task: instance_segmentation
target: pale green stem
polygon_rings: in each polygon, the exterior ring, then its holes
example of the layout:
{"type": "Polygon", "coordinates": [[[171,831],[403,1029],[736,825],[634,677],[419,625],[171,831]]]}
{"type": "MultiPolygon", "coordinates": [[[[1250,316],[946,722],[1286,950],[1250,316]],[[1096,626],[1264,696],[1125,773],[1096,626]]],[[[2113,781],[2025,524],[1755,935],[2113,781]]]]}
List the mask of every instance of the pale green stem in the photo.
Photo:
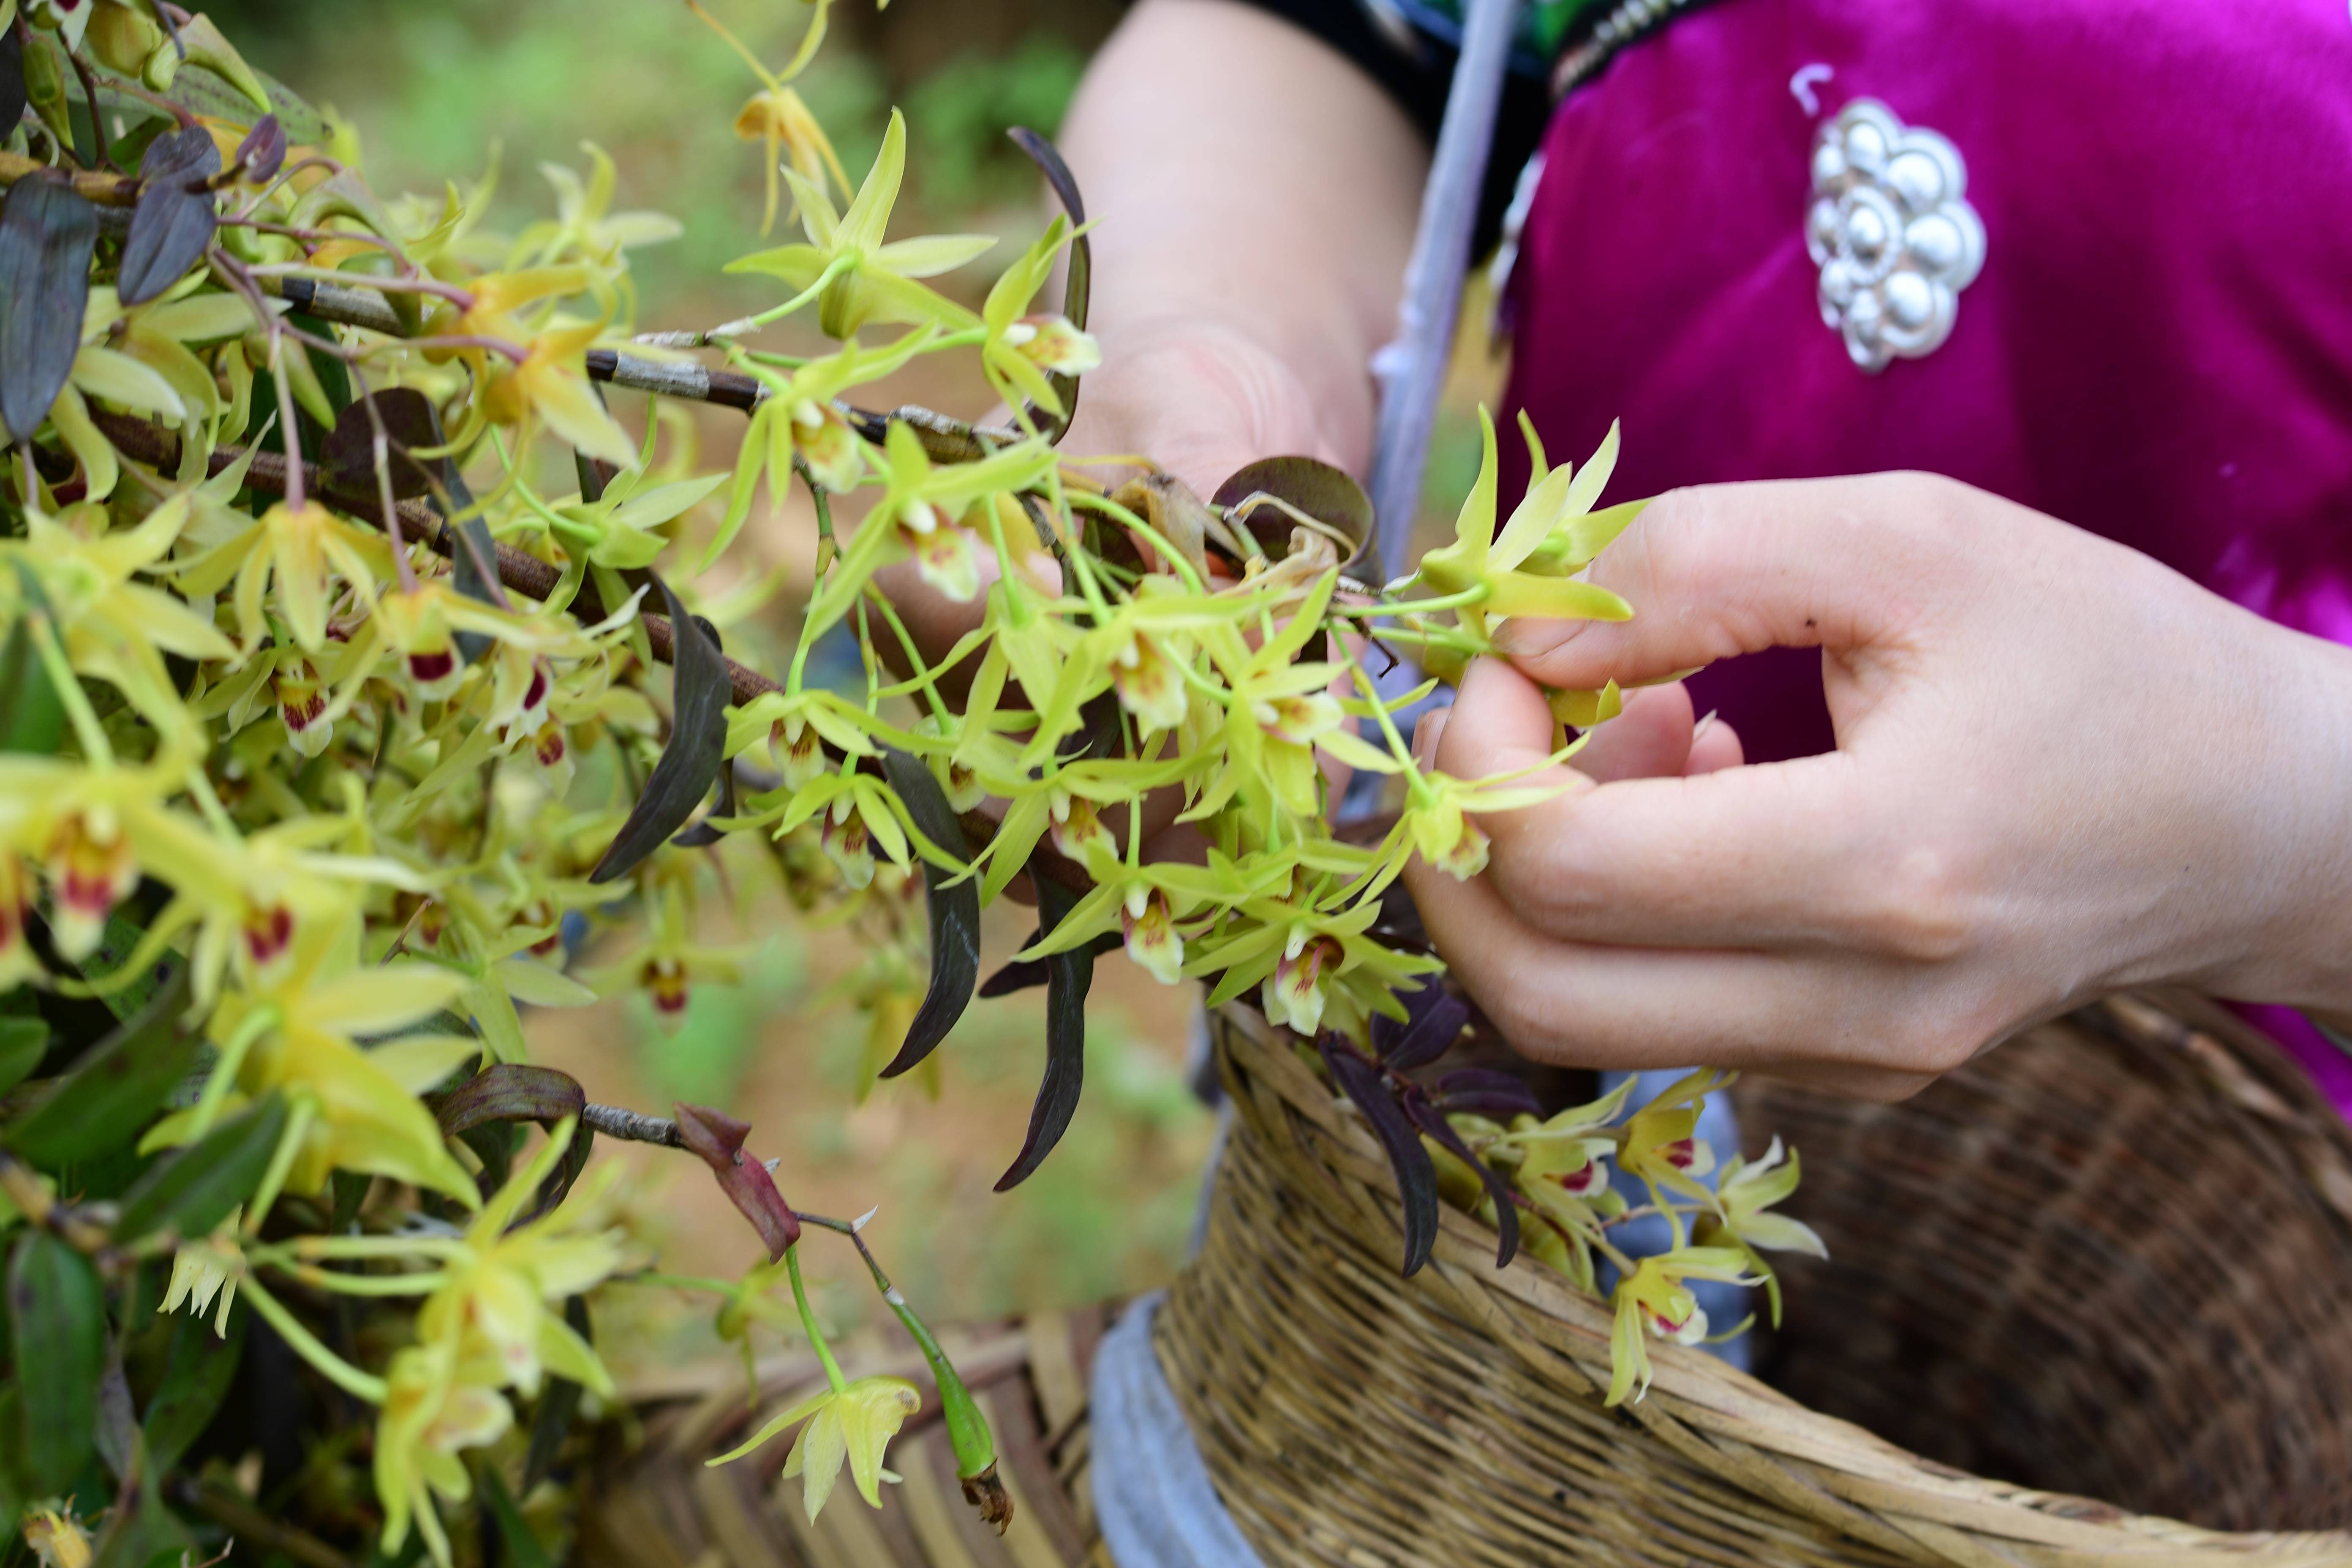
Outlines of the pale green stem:
{"type": "Polygon", "coordinates": [[[246,1224],[247,1234],[257,1237],[316,1117],[319,1109],[315,1098],[304,1095],[292,1098],[287,1126],[255,1196],[246,1224]]]}
{"type": "Polygon", "coordinates": [[[247,1016],[222,1046],[193,1113],[187,1131],[190,1143],[209,1132],[253,1043],[279,1021],[277,1007],[264,1005],[247,1016]]]}
{"type": "Polygon", "coordinates": [[[289,1245],[252,1249],[250,1256],[273,1262],[316,1258],[361,1259],[464,1257],[472,1250],[460,1239],[449,1237],[422,1236],[312,1236],[298,1237],[289,1245]]]}
{"type": "Polygon", "coordinates": [[[289,1270],[296,1279],[307,1285],[359,1297],[383,1297],[428,1294],[449,1282],[453,1276],[440,1271],[403,1275],[351,1275],[311,1265],[293,1265],[289,1270]]]}
{"type": "Polygon", "coordinates": [[[1181,577],[1189,587],[1197,592],[1207,592],[1206,585],[1189,560],[1173,547],[1170,542],[1140,516],[1107,497],[1098,497],[1080,491],[1072,491],[1069,503],[1075,509],[1097,510],[1143,536],[1151,546],[1181,577]]]}
{"type": "Polygon", "coordinates": [[[114,760],[110,743],[58,643],[49,615],[37,611],[26,618],[47,677],[69,718],[86,760],[95,766],[110,766],[114,760]]]}
{"type": "Polygon", "coordinates": [[[911,680],[875,694],[877,700],[882,695],[898,695],[909,689],[919,689],[925,693],[935,714],[944,724],[949,719],[951,710],[937,689],[937,675],[924,660],[913,638],[888,599],[870,580],[866,587],[866,597],[877,607],[894,632],[916,675],[911,680]]]}
{"type": "Polygon", "coordinates": [[[1385,601],[1374,604],[1335,606],[1331,613],[1361,618],[1382,616],[1414,614],[1432,614],[1481,604],[1492,597],[1491,586],[1482,582],[1455,594],[1438,598],[1409,601],[1385,601]]]}
{"type": "Polygon", "coordinates": [[[523,479],[506,448],[502,437],[493,429],[491,434],[493,445],[507,472],[509,487],[523,501],[525,506],[568,542],[573,542],[592,545],[601,541],[601,531],[555,512],[541,500],[523,479]]]}
{"type": "Polygon", "coordinates": [[[1390,745],[1392,755],[1399,759],[1417,805],[1433,805],[1438,796],[1416,766],[1410,745],[1404,741],[1377,689],[1344,637],[1334,636],[1331,640],[1339,647],[1349,666],[1357,688],[1362,692],[1390,745]]]}
{"type": "Polygon", "coordinates": [[[240,837],[234,823],[201,766],[190,768],[184,785],[208,823],[220,834],[233,840],[240,837]]]}
{"type": "Polygon", "coordinates": [[[819,1328],[806,1294],[795,1243],[786,1248],[787,1267],[795,1303],[804,1331],[818,1356],[831,1388],[838,1394],[847,1387],[846,1380],[819,1328]]]}
{"type": "MultiPolygon", "coordinates": [[[[761,328],[799,310],[813,300],[843,274],[854,268],[859,258],[855,253],[845,253],[833,258],[807,289],[782,304],[761,312],[727,323],[730,337],[761,328]]],[[[705,337],[718,337],[719,333],[712,332],[705,337]]]]}
{"type": "Polygon", "coordinates": [[[381,1406],[389,1396],[385,1381],[359,1370],[323,1344],[289,1311],[249,1275],[241,1283],[243,1297],[297,1353],[334,1384],[356,1397],[381,1406]]]}

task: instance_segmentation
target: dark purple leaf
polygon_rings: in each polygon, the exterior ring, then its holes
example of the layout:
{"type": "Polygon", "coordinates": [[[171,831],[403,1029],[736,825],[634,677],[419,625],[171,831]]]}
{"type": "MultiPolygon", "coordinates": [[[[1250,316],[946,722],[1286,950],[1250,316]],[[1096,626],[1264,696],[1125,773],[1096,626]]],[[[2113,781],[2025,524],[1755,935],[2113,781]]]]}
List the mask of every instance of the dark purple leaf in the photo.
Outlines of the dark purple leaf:
{"type": "Polygon", "coordinates": [[[64,178],[45,171],[18,180],[0,207],[0,421],[13,442],[29,441],[65,384],[79,346],[98,228],[96,211],[64,178]]]}
{"type": "Polygon", "coordinates": [[[1381,1069],[1340,1037],[1328,1034],[1318,1038],[1318,1048],[1335,1084],[1360,1110],[1381,1143],[1397,1179],[1402,1204],[1404,1245],[1403,1277],[1412,1277],[1425,1264],[1433,1249],[1438,1225],[1438,1196],[1433,1163],[1381,1069]]]}
{"type": "MultiPolygon", "coordinates": [[[[1075,228],[1083,227],[1086,221],[1084,202],[1074,175],[1050,141],[1032,130],[1017,127],[1007,132],[1010,138],[1041,169],[1075,228]]],[[[1063,315],[1082,331],[1087,323],[1090,303],[1091,257],[1089,237],[1081,233],[1068,246],[1063,315]]],[[[1039,430],[1057,442],[1076,409],[1079,384],[1077,376],[1054,373],[1047,378],[1063,408],[1058,418],[1034,408],[1029,411],[1039,430]]]]}
{"type": "MultiPolygon", "coordinates": [[[[671,839],[672,846],[684,848],[704,847],[718,842],[724,835],[717,824],[718,819],[736,816],[739,807],[738,784],[735,766],[726,765],[719,770],[719,798],[704,818],[681,831],[671,839]]],[[[716,629],[698,616],[698,623],[716,635],[716,629]]]]}
{"type": "MultiPolygon", "coordinates": [[[[1350,544],[1339,550],[1343,571],[1365,552],[1373,534],[1372,505],[1360,484],[1342,469],[1307,456],[1284,456],[1264,458],[1245,466],[1225,480],[1212,498],[1213,506],[1230,510],[1259,494],[1274,498],[1329,527],[1350,544]]],[[[1283,554],[1297,521],[1279,507],[1258,505],[1241,522],[1276,558],[1283,554]]]]}
{"type": "Polygon", "coordinates": [[[710,1167],[727,1196],[752,1225],[769,1248],[772,1262],[800,1237],[800,1221],[777,1190],[763,1163],[742,1149],[750,1125],[710,1109],[678,1103],[674,1108],[682,1142],[710,1167]]]}
{"type": "MultiPolygon", "coordinates": [[[[978,975],[981,908],[977,880],[927,859],[923,859],[932,968],[925,998],[895,1058],[880,1071],[883,1078],[896,1077],[918,1065],[935,1049],[971,1003],[978,975]]],[[[935,848],[954,857],[965,845],[960,820],[929,767],[911,753],[886,747],[883,761],[887,779],[915,827],[935,848]]]]}
{"type": "Polygon", "coordinates": [[[160,135],[148,145],[141,165],[142,186],[133,210],[118,279],[118,291],[124,305],[137,304],[160,296],[194,265],[210,244],[216,219],[215,198],[206,181],[222,167],[218,148],[206,130],[194,126],[160,135]]]}
{"type": "MultiPolygon", "coordinates": [[[[1010,961],[981,983],[976,995],[984,999],[993,999],[1046,984],[1049,979],[1047,958],[1010,961]]],[[[1119,932],[1111,931],[1099,934],[1087,944],[1089,952],[1097,957],[1123,946],[1123,938],[1119,932]]],[[[1028,940],[1032,943],[1044,935],[1042,929],[1028,940]]]]}
{"type": "Polygon", "coordinates": [[[652,582],[667,605],[672,629],[674,688],[672,735],[634,809],[588,879],[598,885],[625,875],[680,829],[709,794],[722,767],[731,680],[717,638],[686,611],[666,582],[655,574],[652,582]]]}
{"type": "Polygon", "coordinates": [[[1444,1109],[1491,1115],[1541,1114],[1540,1103],[1525,1080],[1508,1072],[1487,1068],[1463,1068],[1443,1075],[1434,1085],[1434,1095],[1444,1109]]]}
{"type": "Polygon", "coordinates": [[[245,179],[255,184],[264,184],[275,177],[282,166],[288,149],[288,139],[283,125],[276,114],[272,112],[257,122],[236,149],[236,162],[243,167],[245,179]]]}
{"type": "MultiPolygon", "coordinates": [[[[497,1063],[432,1103],[444,1135],[457,1137],[499,1123],[533,1121],[551,1128],[567,1117],[578,1116],[585,1103],[584,1092],[576,1079],[557,1069],[516,1063],[497,1063]]],[[[562,1163],[544,1183],[530,1208],[517,1216],[514,1226],[527,1225],[561,1204],[584,1168],[594,1141],[592,1129],[578,1125],[562,1163]]],[[[482,1182],[486,1194],[505,1179],[504,1169],[491,1170],[488,1160],[482,1182]]]]}
{"type": "Polygon", "coordinates": [[[1402,997],[1409,1016],[1402,1021],[1376,1015],[1371,1024],[1371,1042],[1380,1060],[1396,1070],[1410,1071],[1433,1063],[1455,1043],[1469,1018],[1468,1005],[1439,984],[1428,983],[1402,997]]]}
{"type": "Polygon", "coordinates": [[[10,132],[19,123],[29,100],[24,66],[24,45],[22,37],[13,26],[0,28],[0,132],[10,132]]]}
{"type": "MultiPolygon", "coordinates": [[[[1094,952],[1083,944],[1077,949],[1047,957],[1046,1065],[1024,1144],[1015,1161],[995,1184],[996,1192],[1008,1190],[1031,1175],[1064,1135],[1080,1099],[1083,1082],[1086,999],[1093,976],[1094,952]]],[[[1043,930],[1052,931],[1076,907],[1080,895],[1053,878],[1033,873],[1043,930]]]]}
{"type": "Polygon", "coordinates": [[[489,1122],[533,1121],[551,1125],[581,1112],[585,1102],[584,1091],[576,1079],[557,1069],[516,1063],[498,1063],[490,1067],[435,1102],[436,1120],[444,1135],[455,1136],[489,1122]]]}
{"type": "MultiPolygon", "coordinates": [[[[372,395],[387,440],[386,467],[395,501],[428,495],[436,477],[425,463],[407,455],[413,449],[430,450],[441,445],[437,415],[431,401],[419,390],[403,387],[376,393],[372,395]]],[[[373,518],[381,510],[374,447],[375,425],[369,415],[366,398],[359,398],[343,407],[320,448],[319,461],[330,485],[346,493],[344,498],[373,518]],[[376,504],[358,507],[362,498],[376,504]]]]}
{"type": "Polygon", "coordinates": [[[1511,1190],[1496,1173],[1469,1149],[1447,1121],[1444,1114],[1417,1094],[1406,1096],[1403,1108],[1412,1122],[1471,1169],[1479,1178],[1496,1206],[1498,1240],[1496,1268],[1506,1268],[1515,1256],[1519,1241],[1519,1223],[1511,1190]]]}

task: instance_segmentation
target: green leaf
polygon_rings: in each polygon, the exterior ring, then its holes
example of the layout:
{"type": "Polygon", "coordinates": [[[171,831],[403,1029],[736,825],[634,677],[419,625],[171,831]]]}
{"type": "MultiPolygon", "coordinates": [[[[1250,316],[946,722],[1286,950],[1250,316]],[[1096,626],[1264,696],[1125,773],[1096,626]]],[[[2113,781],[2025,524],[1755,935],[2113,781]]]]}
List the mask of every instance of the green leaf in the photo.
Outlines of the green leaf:
{"type": "MultiPolygon", "coordinates": [[[[257,104],[217,72],[192,62],[179,68],[163,96],[202,116],[217,119],[235,126],[254,124],[257,104]]],[[[298,145],[314,145],[326,142],[332,132],[322,115],[268,73],[248,66],[249,73],[263,88],[289,141],[298,145]]]]}
{"type": "Polygon", "coordinates": [[[181,1017],[188,994],[188,969],[182,964],[149,1005],[86,1053],[62,1078],[0,1133],[0,1143],[32,1165],[50,1169],[126,1143],[193,1067],[200,1042],[200,1031],[183,1027],[181,1017]]]}
{"type": "MultiPolygon", "coordinates": [[[[978,980],[981,902],[978,884],[961,862],[943,867],[929,854],[923,856],[932,967],[926,996],[896,1058],[880,1071],[883,1078],[896,1077],[918,1065],[936,1048],[970,1005],[978,980]]],[[[910,753],[894,748],[884,751],[884,768],[890,784],[918,833],[942,857],[954,858],[965,843],[960,820],[929,767],[910,753]]]]}
{"type": "Polygon", "coordinates": [[[94,1447],[98,1385],[102,1373],[106,1315],[101,1287],[90,1262],[61,1239],[45,1231],[33,1231],[20,1238],[11,1256],[6,1288],[11,1321],[16,1383],[21,1391],[26,1479],[35,1493],[54,1492],[69,1486],[91,1456],[94,1447]]]}
{"type": "Polygon", "coordinates": [[[675,699],[671,736],[637,803],[587,879],[599,885],[625,875],[680,829],[711,789],[722,764],[732,683],[714,629],[688,613],[666,582],[657,575],[652,579],[667,609],[672,631],[675,699]]]}
{"type": "Polygon", "coordinates": [[[209,1314],[177,1317],[164,1373],[149,1405],[143,1432],[147,1451],[157,1474],[169,1473],[211,1423],[236,1378],[245,1342],[241,1322],[233,1319],[233,1331],[225,1339],[215,1334],[209,1314]]]}
{"type": "Polygon", "coordinates": [[[0,419],[13,441],[27,440],[40,426],[67,381],[79,349],[98,231],[96,210],[61,176],[46,171],[17,181],[0,207],[0,419]]]}
{"type": "Polygon", "coordinates": [[[274,1093],[195,1142],[167,1156],[150,1168],[124,1195],[115,1228],[116,1241],[128,1244],[168,1225],[184,1237],[205,1235],[257,1190],[284,1132],[288,1112],[283,1098],[274,1093]]]}
{"type": "Polygon", "coordinates": [[[485,1499],[497,1523],[505,1547],[508,1568],[552,1568],[547,1552],[529,1525],[506,1484],[498,1464],[486,1462],[479,1470],[485,1499]]]}
{"type": "MultiPolygon", "coordinates": [[[[19,615],[0,644],[0,751],[48,755],[57,752],[64,734],[65,712],[31,639],[30,616],[19,615]]],[[[19,569],[27,589],[34,588],[29,576],[19,569]]]]}
{"type": "Polygon", "coordinates": [[[31,1075],[46,1053],[49,1036],[48,1025],[38,1016],[0,1016],[0,1093],[5,1093],[31,1075]]]}
{"type": "Polygon", "coordinates": [[[192,1559],[190,1533],[164,1502],[160,1489],[161,1469],[146,1452],[142,1440],[133,1457],[132,1471],[94,1547],[92,1568],[169,1568],[192,1559]]]}

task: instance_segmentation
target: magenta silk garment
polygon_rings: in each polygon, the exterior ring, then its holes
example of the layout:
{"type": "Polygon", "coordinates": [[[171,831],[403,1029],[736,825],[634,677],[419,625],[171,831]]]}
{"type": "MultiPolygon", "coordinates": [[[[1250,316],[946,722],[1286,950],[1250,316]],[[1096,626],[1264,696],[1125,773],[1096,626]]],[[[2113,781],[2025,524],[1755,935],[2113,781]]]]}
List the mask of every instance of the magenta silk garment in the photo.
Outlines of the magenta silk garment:
{"type": "MultiPolygon", "coordinates": [[[[1511,284],[1517,357],[1509,401],[1530,413],[1552,454],[1581,457],[1622,416],[1625,441],[1612,495],[1642,496],[1685,484],[1918,468],[1952,476],[2140,549],[2246,607],[2314,635],[2352,643],[2352,7],[2332,0],[1717,0],[1628,48],[1556,112],[1511,284]],[[1952,336],[1931,353],[1864,374],[1822,316],[1805,232],[1816,126],[1864,96],[1957,145],[1988,241],[1982,273],[1961,291],[1952,336]],[[1790,82],[1801,70],[1819,108],[1810,114],[1790,82]]],[[[1816,653],[1780,649],[1720,665],[1692,679],[1698,708],[1719,710],[1759,763],[1832,748],[1816,653]]],[[[2262,1014],[2352,1111],[2352,1069],[2294,1015],[2262,1014]]],[[[1524,483],[1525,458],[1507,440],[1506,496],[1524,483]]]]}

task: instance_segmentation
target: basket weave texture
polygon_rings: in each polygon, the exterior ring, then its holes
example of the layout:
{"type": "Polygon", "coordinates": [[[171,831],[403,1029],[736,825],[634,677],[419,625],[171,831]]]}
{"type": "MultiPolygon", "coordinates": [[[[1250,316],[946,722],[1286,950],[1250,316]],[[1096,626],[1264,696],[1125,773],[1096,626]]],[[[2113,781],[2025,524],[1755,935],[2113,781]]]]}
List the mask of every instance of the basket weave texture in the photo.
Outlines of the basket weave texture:
{"type": "Polygon", "coordinates": [[[1803,1151],[1806,1181],[1788,1209],[1822,1231],[1833,1261],[1787,1269],[1788,1329],[1763,1348],[1780,1392],[1698,1352],[1654,1344],[1657,1379],[1644,1401],[1608,1411],[1609,1311],[1531,1258],[1496,1270],[1492,1232],[1449,1209],[1430,1267],[1401,1280],[1396,1186],[1370,1131],[1304,1061],[1295,1040],[1242,1007],[1217,1017],[1219,1063],[1239,1114],[1217,1181],[1206,1245],[1158,1315],[1156,1345],[1223,1499],[1270,1567],[1417,1563],[2171,1565],[2352,1563],[2352,1136],[2274,1046],[2217,1007],[2170,995],[2118,998],[2031,1030],[1901,1106],[1860,1106],[1762,1085],[1743,1093],[1744,1132],[1759,1144],[1778,1131],[1803,1151]]]}

